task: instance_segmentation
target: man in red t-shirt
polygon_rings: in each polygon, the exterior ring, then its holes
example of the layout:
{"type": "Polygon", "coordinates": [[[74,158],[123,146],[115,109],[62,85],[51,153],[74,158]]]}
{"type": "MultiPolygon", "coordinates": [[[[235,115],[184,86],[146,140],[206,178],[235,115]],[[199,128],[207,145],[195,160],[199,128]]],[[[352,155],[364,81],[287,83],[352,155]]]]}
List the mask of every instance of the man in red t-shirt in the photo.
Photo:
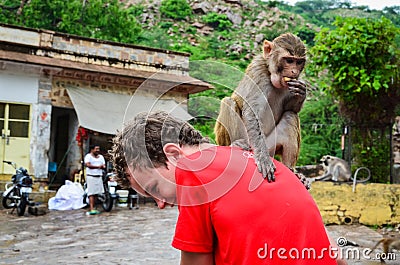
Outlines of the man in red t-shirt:
{"type": "MultiPolygon", "coordinates": [[[[221,147],[213,145],[197,131],[187,123],[176,119],[164,112],[140,113],[115,136],[112,153],[114,165],[119,174],[120,185],[128,185],[143,195],[153,197],[161,209],[168,205],[179,204],[179,215],[172,245],[181,251],[181,265],[224,264],[254,265],[261,264],[319,264],[324,265],[337,264],[336,258],[338,254],[337,246],[332,246],[325,230],[318,208],[310,195],[296,176],[286,167],[276,160],[275,182],[270,183],[263,179],[258,171],[251,153],[235,147],[221,147]]],[[[339,264],[347,264],[341,259],[339,264]]]]}

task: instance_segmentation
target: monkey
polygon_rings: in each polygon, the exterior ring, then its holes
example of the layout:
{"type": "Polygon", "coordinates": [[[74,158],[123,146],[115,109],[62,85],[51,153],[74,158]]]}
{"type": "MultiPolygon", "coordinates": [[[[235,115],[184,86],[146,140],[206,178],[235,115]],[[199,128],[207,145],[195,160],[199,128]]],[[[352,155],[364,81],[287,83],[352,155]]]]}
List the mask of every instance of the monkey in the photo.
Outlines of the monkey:
{"type": "Polygon", "coordinates": [[[351,180],[351,171],[349,166],[348,163],[344,160],[334,156],[326,155],[320,159],[322,165],[324,169],[324,174],[320,177],[314,178],[314,180],[331,180],[337,182],[346,182],[351,180]]]}
{"type": "Polygon", "coordinates": [[[255,57],[246,69],[244,76],[230,97],[222,98],[219,114],[214,129],[216,144],[221,145],[229,145],[246,146],[254,152],[255,161],[260,172],[269,182],[274,180],[275,167],[270,157],[276,154],[281,156],[282,163],[293,170],[298,159],[300,147],[300,122],[298,114],[302,107],[306,97],[306,83],[298,79],[306,64],[306,47],[300,38],[290,33],[286,33],[279,36],[272,41],[265,40],[263,44],[263,53],[255,57]]]}
{"type": "MultiPolygon", "coordinates": [[[[398,238],[381,238],[371,250],[371,254],[378,246],[378,245],[382,244],[383,248],[383,253],[385,253],[385,257],[386,259],[389,258],[388,253],[393,253],[393,250],[400,250],[400,239],[398,238]]],[[[380,256],[381,263],[385,263],[385,262],[382,256],[380,256]]]]}

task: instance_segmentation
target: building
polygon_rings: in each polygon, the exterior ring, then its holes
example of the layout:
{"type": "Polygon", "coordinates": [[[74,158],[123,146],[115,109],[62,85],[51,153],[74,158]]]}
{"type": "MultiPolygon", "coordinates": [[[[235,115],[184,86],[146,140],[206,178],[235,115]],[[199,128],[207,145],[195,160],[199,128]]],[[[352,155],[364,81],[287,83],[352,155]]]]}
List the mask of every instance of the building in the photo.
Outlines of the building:
{"type": "MultiPolygon", "coordinates": [[[[111,145],[109,141],[116,130],[122,127],[124,120],[141,111],[153,109],[163,109],[184,119],[192,118],[187,111],[187,101],[190,94],[210,89],[210,85],[189,76],[189,54],[99,40],[44,30],[33,29],[1,24],[0,29],[0,161],[7,160],[14,161],[20,166],[26,167],[37,181],[61,182],[81,167],[82,158],[90,143],[100,144],[103,152],[111,145]]],[[[0,176],[8,177],[15,169],[4,163],[0,164],[0,176]]]]}

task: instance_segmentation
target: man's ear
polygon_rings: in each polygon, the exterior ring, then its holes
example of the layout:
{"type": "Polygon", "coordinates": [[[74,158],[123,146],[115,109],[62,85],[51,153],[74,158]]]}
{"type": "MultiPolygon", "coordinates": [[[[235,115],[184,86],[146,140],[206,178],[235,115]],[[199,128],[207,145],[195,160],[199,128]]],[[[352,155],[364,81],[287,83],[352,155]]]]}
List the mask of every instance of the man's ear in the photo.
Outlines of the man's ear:
{"type": "Polygon", "coordinates": [[[270,54],[273,48],[273,43],[267,40],[264,40],[263,49],[263,55],[264,59],[268,59],[267,58],[270,54]]]}
{"type": "Polygon", "coordinates": [[[182,149],[177,144],[173,143],[168,143],[164,145],[163,150],[169,162],[175,166],[176,166],[177,162],[177,160],[181,157],[182,153],[182,149]]]}

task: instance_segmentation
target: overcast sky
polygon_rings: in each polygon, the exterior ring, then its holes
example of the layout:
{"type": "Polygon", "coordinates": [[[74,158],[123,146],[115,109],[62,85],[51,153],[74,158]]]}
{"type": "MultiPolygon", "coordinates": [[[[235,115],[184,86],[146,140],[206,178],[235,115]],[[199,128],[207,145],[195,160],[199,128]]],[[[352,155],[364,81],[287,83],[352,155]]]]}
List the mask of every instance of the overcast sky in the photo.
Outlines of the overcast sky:
{"type": "MultiPolygon", "coordinates": [[[[366,5],[370,7],[370,9],[374,9],[381,10],[385,7],[388,6],[399,6],[400,4],[400,0],[350,0],[350,2],[354,4],[359,6],[362,5],[366,5]]],[[[290,4],[291,5],[295,5],[293,4],[297,2],[300,0],[284,0],[282,1],[290,4]]]]}

